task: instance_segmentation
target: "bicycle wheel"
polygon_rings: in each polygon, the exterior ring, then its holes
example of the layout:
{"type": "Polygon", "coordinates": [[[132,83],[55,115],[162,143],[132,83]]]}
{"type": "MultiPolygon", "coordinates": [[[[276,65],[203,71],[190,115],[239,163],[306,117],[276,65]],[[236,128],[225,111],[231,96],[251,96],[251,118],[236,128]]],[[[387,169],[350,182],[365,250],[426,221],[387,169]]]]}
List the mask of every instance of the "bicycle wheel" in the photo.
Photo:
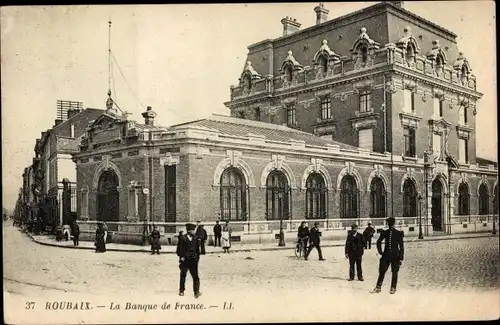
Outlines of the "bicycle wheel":
{"type": "Polygon", "coordinates": [[[302,254],[303,250],[303,245],[301,244],[299,244],[298,250],[297,247],[294,249],[296,257],[300,259],[303,253],[302,254]]]}

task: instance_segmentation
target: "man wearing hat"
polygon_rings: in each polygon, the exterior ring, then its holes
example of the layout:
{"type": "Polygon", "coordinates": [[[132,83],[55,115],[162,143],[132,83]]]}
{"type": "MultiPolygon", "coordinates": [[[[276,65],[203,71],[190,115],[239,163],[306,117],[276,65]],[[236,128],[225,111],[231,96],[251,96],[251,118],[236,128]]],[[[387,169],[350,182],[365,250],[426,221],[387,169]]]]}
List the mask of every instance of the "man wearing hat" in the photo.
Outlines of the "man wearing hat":
{"type": "Polygon", "coordinates": [[[382,255],[379,266],[379,274],[376,286],[372,293],[380,293],[385,274],[389,266],[391,267],[392,276],[390,294],[395,294],[396,290],[399,269],[404,257],[404,245],[403,241],[404,233],[394,228],[395,222],[395,218],[390,216],[387,220],[389,228],[382,231],[379,238],[376,243],[379,254],[382,255]],[[382,241],[385,241],[384,251],[382,251],[382,241]]]}
{"type": "Polygon", "coordinates": [[[307,260],[310,253],[314,247],[318,250],[319,259],[320,261],[324,261],[325,260],[322,255],[322,251],[320,245],[320,239],[321,233],[319,230],[319,222],[314,222],[314,227],[310,230],[309,241],[310,242],[309,247],[305,255],[305,260],[307,260]]]}
{"type": "Polygon", "coordinates": [[[371,225],[371,223],[368,223],[368,225],[366,229],[364,230],[363,235],[366,244],[364,248],[371,249],[371,245],[372,239],[376,231],[375,230],[371,225]]]}
{"type": "Polygon", "coordinates": [[[179,295],[183,297],[185,289],[185,283],[188,270],[192,277],[194,294],[195,298],[197,298],[201,295],[200,290],[200,281],[198,273],[198,265],[200,257],[200,242],[195,235],[196,224],[188,223],[187,222],[186,227],[187,235],[180,235],[177,247],[177,254],[179,257],[180,279],[179,295]]]}
{"type": "Polygon", "coordinates": [[[364,252],[365,244],[366,246],[363,236],[357,231],[358,227],[356,224],[352,224],[350,232],[349,230],[345,246],[345,257],[349,259],[349,281],[353,281],[355,273],[355,264],[356,266],[356,271],[359,281],[363,281],[362,266],[362,257],[364,252]]]}

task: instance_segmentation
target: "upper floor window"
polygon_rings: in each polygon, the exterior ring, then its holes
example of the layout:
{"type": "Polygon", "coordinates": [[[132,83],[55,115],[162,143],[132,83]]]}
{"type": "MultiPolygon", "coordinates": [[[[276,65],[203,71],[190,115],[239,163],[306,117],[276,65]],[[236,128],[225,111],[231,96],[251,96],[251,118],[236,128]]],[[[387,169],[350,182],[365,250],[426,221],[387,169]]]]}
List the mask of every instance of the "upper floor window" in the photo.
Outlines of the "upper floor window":
{"type": "Polygon", "coordinates": [[[467,123],[467,108],[463,105],[459,107],[459,124],[466,125],[467,123]]]}
{"type": "Polygon", "coordinates": [[[435,133],[433,135],[433,149],[434,155],[438,157],[438,160],[441,156],[442,146],[442,138],[441,134],[435,133]]]}
{"type": "Polygon", "coordinates": [[[372,109],[371,96],[371,92],[367,91],[361,91],[359,97],[360,105],[359,110],[361,113],[366,112],[370,112],[372,109]]]}
{"type": "Polygon", "coordinates": [[[436,72],[438,73],[442,73],[444,68],[444,61],[442,57],[438,54],[436,57],[436,72]]]}
{"type": "Polygon", "coordinates": [[[368,50],[366,46],[362,45],[358,48],[359,54],[363,63],[366,63],[368,58],[368,50]]]}
{"type": "Polygon", "coordinates": [[[415,129],[411,128],[405,128],[404,131],[404,152],[406,157],[415,157],[416,155],[416,144],[415,129]]]}
{"type": "Polygon", "coordinates": [[[371,151],[373,151],[373,129],[369,128],[371,129],[362,129],[358,131],[358,147],[360,148],[367,149],[371,151]]]}
{"type": "Polygon", "coordinates": [[[331,118],[331,100],[328,96],[327,98],[323,98],[321,101],[321,119],[323,120],[327,120],[331,118]]]}
{"type": "Polygon", "coordinates": [[[409,44],[406,48],[406,61],[410,63],[415,61],[415,50],[413,46],[414,45],[409,44]]]}
{"type": "Polygon", "coordinates": [[[468,140],[464,139],[459,139],[459,162],[462,163],[467,164],[468,162],[468,140]]]}
{"type": "Polygon", "coordinates": [[[255,120],[260,121],[261,119],[261,109],[258,107],[257,106],[254,110],[255,116],[255,120]]]}
{"type": "Polygon", "coordinates": [[[414,113],[415,111],[415,100],[414,93],[409,89],[405,89],[404,92],[404,111],[408,113],[414,113]]]}
{"type": "Polygon", "coordinates": [[[328,61],[326,57],[325,56],[321,56],[320,61],[320,65],[323,73],[327,73],[328,69],[328,61]]]}
{"type": "Polygon", "coordinates": [[[443,117],[443,110],[444,104],[442,100],[440,98],[434,97],[433,100],[433,117],[436,119],[442,117],[443,117]]]}
{"type": "Polygon", "coordinates": [[[285,68],[286,79],[291,82],[293,78],[293,70],[291,65],[287,65],[286,70],[285,68]]]}
{"type": "Polygon", "coordinates": [[[244,88],[248,89],[249,91],[252,87],[251,77],[250,75],[246,75],[244,78],[243,82],[244,88]]]}
{"type": "Polygon", "coordinates": [[[287,125],[290,126],[295,126],[296,124],[296,111],[294,107],[291,107],[287,108],[287,125]]]}

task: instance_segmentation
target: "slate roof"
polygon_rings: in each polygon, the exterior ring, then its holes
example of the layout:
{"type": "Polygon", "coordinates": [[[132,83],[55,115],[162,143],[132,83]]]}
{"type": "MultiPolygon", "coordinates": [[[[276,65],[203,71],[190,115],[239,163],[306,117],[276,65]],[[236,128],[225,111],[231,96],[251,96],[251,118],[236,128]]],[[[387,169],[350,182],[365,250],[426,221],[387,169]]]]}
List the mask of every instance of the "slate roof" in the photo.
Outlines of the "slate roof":
{"type": "Polygon", "coordinates": [[[306,145],[319,146],[326,147],[327,144],[333,145],[337,145],[342,149],[356,150],[359,148],[339,142],[326,140],[312,134],[287,127],[270,123],[262,122],[231,117],[217,114],[210,115],[210,117],[172,126],[171,129],[175,129],[184,126],[198,126],[216,130],[222,135],[246,137],[250,134],[265,137],[267,141],[274,141],[289,142],[291,139],[299,141],[304,141],[306,145]]]}

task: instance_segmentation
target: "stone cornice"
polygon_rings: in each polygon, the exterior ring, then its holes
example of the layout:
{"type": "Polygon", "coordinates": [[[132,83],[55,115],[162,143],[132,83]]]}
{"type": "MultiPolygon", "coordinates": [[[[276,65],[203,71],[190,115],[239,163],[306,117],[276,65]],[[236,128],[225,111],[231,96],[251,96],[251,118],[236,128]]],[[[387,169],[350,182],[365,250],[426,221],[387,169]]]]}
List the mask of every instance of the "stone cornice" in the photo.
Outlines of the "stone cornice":
{"type": "Polygon", "coordinates": [[[397,74],[403,76],[412,78],[427,85],[436,86],[446,90],[451,91],[460,95],[472,97],[476,99],[480,99],[483,95],[483,94],[473,90],[446,82],[443,81],[432,76],[428,76],[407,68],[403,66],[397,65],[393,65],[392,70],[397,74]]]}

